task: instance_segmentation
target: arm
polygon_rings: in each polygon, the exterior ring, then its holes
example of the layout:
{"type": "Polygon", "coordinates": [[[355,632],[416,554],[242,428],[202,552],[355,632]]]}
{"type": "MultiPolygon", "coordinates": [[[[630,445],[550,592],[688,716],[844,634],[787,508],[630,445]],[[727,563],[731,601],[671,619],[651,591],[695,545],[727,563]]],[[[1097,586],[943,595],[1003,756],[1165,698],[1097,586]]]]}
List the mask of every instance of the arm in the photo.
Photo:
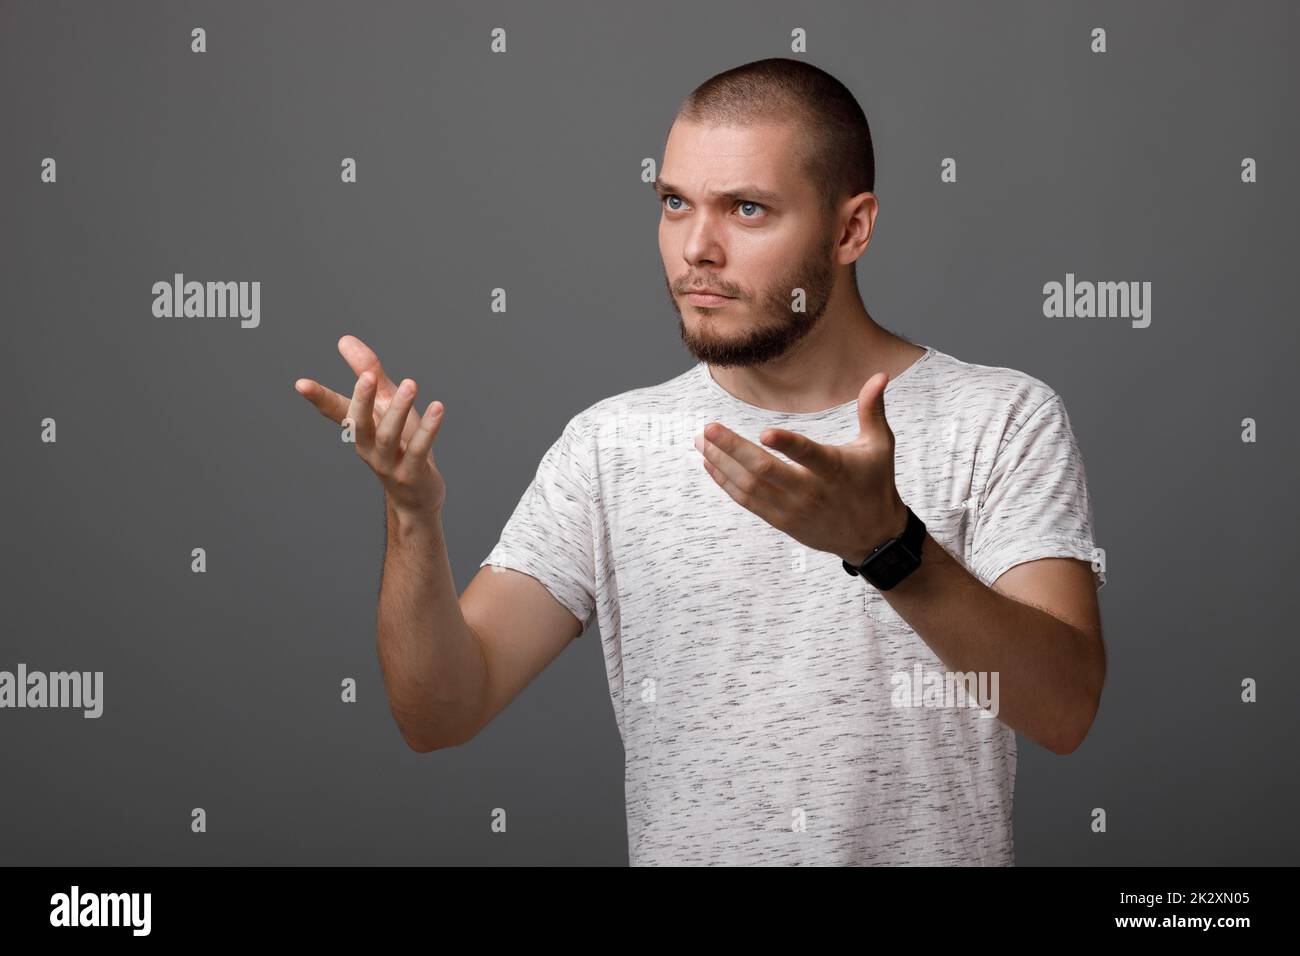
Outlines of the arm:
{"type": "Polygon", "coordinates": [[[1048,558],[1019,564],[1002,574],[991,588],[982,583],[927,534],[920,568],[882,595],[952,672],[997,672],[999,683],[999,719],[1057,754],[1070,754],[1084,740],[1098,709],[1106,665],[1096,593],[1088,563],[1076,559],[1048,558]]]}
{"type": "Polygon", "coordinates": [[[477,639],[461,613],[447,553],[440,517],[426,519],[393,508],[391,501],[386,505],[387,539],[377,613],[377,646],[389,707],[407,745],[421,753],[467,741],[477,732],[487,668],[477,639]]]}
{"type": "MultiPolygon", "coordinates": [[[[1057,753],[1071,753],[1086,735],[1096,713],[1106,668],[1095,591],[1088,563],[1072,558],[1047,558],[1016,564],[987,587],[927,534],[922,566],[883,597],[954,672],[987,672],[999,675],[999,719],[1057,753]]],[[[860,437],[844,446],[823,445],[783,428],[767,429],[760,440],[793,459],[790,465],[717,423],[709,423],[696,441],[710,475],[735,501],[809,547],[833,553],[856,565],[872,550],[862,542],[878,543],[902,532],[907,514],[893,479],[894,436],[886,421],[883,398],[887,377],[879,373],[868,380],[859,396],[860,437]]],[[[1019,446],[1007,457],[1032,461],[1013,481],[1000,481],[996,511],[1002,510],[1005,500],[1055,466],[1053,458],[1041,454],[1068,438],[1068,425],[1058,406],[1052,431],[1040,432],[1049,448],[1019,446]]]]}
{"type": "Polygon", "coordinates": [[[432,402],[422,417],[413,410],[416,384],[406,379],[400,388],[387,376],[374,352],[354,336],[343,336],[337,347],[358,377],[352,400],[310,379],[298,379],[294,388],[335,424],[353,426],[357,454],[372,468],[385,490],[387,539],[378,607],[377,646],[390,708],[406,743],[420,753],[468,741],[513,699],[582,629],[581,623],[536,579],[513,570],[482,570],[458,600],[445,545],[441,516],[446,488],[430,452],[442,419],[441,402],[432,402]]]}
{"type": "Polygon", "coordinates": [[[533,577],[509,569],[482,568],[458,600],[440,519],[427,519],[395,509],[388,505],[388,539],[378,610],[378,651],[391,710],[407,744],[419,753],[461,744],[473,738],[582,631],[581,624],[533,577]]]}

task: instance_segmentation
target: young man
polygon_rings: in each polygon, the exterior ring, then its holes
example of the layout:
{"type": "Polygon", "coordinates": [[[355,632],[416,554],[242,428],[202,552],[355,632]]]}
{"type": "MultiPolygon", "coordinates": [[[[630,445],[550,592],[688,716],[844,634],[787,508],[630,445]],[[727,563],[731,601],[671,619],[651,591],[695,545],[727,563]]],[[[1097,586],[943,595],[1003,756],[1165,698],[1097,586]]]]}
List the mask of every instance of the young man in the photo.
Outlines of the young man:
{"type": "Polygon", "coordinates": [[[682,339],[699,364],[668,381],[601,400],[573,417],[548,452],[478,575],[458,599],[439,521],[445,490],[430,453],[442,414],[441,402],[415,413],[413,381],[396,388],[368,347],[346,336],[339,347],[359,378],[351,401],[306,379],[298,389],[335,422],[356,421],[356,448],[385,484],[390,525],[378,624],[380,655],[393,714],[411,748],[424,752],[469,741],[593,620],[599,625],[614,710],[624,745],[630,863],[1011,864],[1016,730],[1060,755],[1078,747],[1096,714],[1105,671],[1093,559],[1092,513],[1083,464],[1062,400],[1043,382],[1011,369],[974,365],[893,335],[874,322],[860,300],[853,267],[870,242],[877,211],[872,144],[866,118],[849,91],[827,73],[800,61],[772,58],[716,75],[691,94],[671,128],[655,189],[662,206],[658,244],[682,339]]]}

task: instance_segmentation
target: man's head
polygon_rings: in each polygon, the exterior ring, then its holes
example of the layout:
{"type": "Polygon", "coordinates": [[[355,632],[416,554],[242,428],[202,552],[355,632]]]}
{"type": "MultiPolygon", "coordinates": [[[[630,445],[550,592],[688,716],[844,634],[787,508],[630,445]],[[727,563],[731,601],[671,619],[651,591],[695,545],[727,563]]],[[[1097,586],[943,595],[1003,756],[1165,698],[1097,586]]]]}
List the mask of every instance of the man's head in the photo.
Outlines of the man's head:
{"type": "Polygon", "coordinates": [[[834,77],[802,61],[775,57],[747,64],[714,76],[692,92],[679,111],[668,137],[657,188],[662,208],[658,237],[670,298],[678,314],[683,342],[698,359],[717,366],[758,365],[784,354],[816,325],[834,296],[858,295],[853,265],[867,245],[875,216],[874,155],[867,119],[851,93],[834,77]],[[730,296],[726,300],[691,299],[689,291],[704,287],[730,296]]]}

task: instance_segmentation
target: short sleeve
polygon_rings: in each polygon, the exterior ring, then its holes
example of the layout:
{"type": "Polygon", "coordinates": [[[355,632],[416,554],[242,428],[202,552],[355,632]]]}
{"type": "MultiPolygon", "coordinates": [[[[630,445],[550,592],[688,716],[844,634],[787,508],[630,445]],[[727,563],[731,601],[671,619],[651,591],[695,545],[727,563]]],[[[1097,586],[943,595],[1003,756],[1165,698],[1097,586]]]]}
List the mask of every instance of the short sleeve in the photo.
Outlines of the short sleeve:
{"type": "Polygon", "coordinates": [[[1073,557],[1089,563],[1097,589],[1105,585],[1104,561],[1099,561],[1094,541],[1093,514],[1082,456],[1061,397],[1054,392],[1034,410],[997,455],[985,486],[973,536],[971,570],[989,585],[1014,565],[1046,557],[1073,557]]]}
{"type": "Polygon", "coordinates": [[[588,448],[581,416],[573,418],[543,456],[535,474],[504,527],[498,542],[480,565],[509,568],[535,577],[586,629],[595,606],[591,484],[588,463],[588,448]]]}

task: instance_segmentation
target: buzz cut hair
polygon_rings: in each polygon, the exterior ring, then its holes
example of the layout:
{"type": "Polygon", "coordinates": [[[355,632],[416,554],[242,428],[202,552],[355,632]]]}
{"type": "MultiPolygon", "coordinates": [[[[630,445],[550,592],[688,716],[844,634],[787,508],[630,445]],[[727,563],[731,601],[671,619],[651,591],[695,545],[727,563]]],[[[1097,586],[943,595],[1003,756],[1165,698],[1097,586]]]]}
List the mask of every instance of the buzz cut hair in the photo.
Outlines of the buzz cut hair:
{"type": "Polygon", "coordinates": [[[744,126],[756,123],[796,122],[801,126],[803,149],[800,164],[817,189],[824,214],[834,216],[841,201],[864,192],[874,192],[875,166],[873,145],[868,121],[859,103],[844,84],[827,72],[802,60],[778,57],[753,61],[715,75],[693,90],[676,113],[678,119],[707,125],[744,126]]]}

